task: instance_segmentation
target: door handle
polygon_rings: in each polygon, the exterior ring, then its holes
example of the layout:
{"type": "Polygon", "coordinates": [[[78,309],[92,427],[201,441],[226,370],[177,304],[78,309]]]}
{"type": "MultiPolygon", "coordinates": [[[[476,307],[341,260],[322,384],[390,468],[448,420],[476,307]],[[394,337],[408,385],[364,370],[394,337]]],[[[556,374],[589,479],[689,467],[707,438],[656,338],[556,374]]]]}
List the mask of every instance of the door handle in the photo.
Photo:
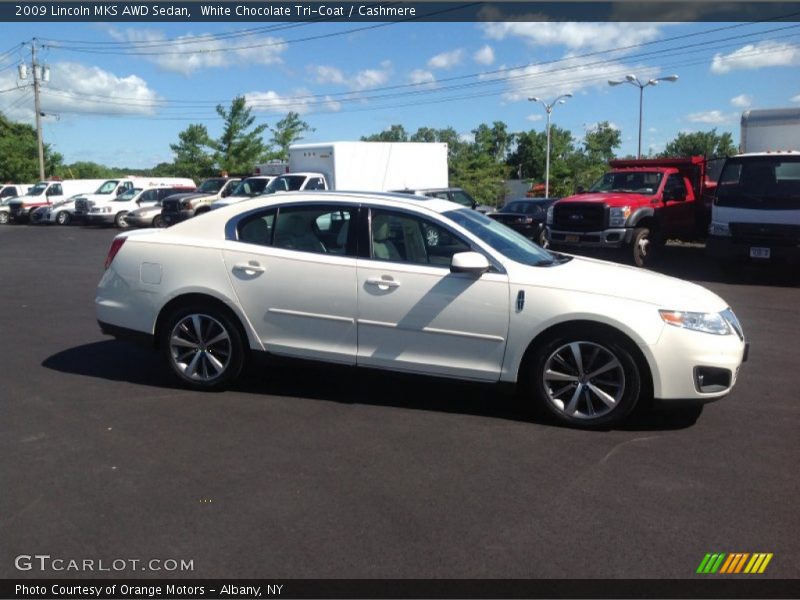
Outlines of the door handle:
{"type": "Polygon", "coordinates": [[[265,268],[261,266],[257,263],[253,264],[245,263],[234,264],[233,270],[248,271],[257,273],[261,273],[265,272],[265,268]]]}
{"type": "Polygon", "coordinates": [[[396,288],[400,286],[399,282],[391,279],[369,278],[366,281],[367,284],[374,285],[381,287],[392,288],[396,288]]]}

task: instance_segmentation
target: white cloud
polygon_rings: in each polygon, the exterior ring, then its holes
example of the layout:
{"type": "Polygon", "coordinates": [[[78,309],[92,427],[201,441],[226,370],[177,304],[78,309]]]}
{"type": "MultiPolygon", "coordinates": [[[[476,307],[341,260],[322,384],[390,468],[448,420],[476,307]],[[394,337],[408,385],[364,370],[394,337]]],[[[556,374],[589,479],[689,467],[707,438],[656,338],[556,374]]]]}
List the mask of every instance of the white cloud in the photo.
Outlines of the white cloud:
{"type": "MultiPolygon", "coordinates": [[[[188,75],[203,68],[218,68],[242,65],[268,65],[282,62],[281,55],[288,49],[288,45],[282,39],[268,36],[248,35],[232,39],[215,39],[206,34],[187,34],[169,40],[170,46],[142,45],[136,52],[148,52],[139,56],[156,64],[165,70],[188,75]]],[[[109,28],[108,32],[111,37],[119,41],[136,42],[159,42],[168,41],[163,31],[129,28],[125,29],[109,28]]]]}
{"type": "Polygon", "coordinates": [[[794,102],[800,102],[800,94],[797,95],[791,98],[791,101],[794,102]]]}
{"type": "MultiPolygon", "coordinates": [[[[597,130],[599,126],[602,122],[598,121],[593,123],[584,124],[584,130],[587,132],[592,132],[597,130]]],[[[612,121],[608,121],[607,124],[610,129],[620,131],[620,127],[612,121]]]]}
{"type": "Polygon", "coordinates": [[[388,81],[390,74],[390,70],[386,68],[381,69],[366,69],[358,72],[348,84],[353,90],[360,91],[384,85],[388,81]]]}
{"type": "Polygon", "coordinates": [[[345,83],[345,78],[341,70],[335,67],[323,65],[319,65],[317,66],[310,66],[309,69],[312,73],[315,79],[316,83],[323,84],[331,83],[334,84],[341,85],[345,83]]]}
{"type": "Polygon", "coordinates": [[[736,107],[743,108],[751,107],[753,100],[752,96],[745,94],[741,94],[736,96],[730,100],[731,105],[736,107]]]}
{"type": "Polygon", "coordinates": [[[525,117],[527,121],[535,122],[539,121],[543,119],[543,116],[540,114],[532,114],[525,117]]]}
{"type": "Polygon", "coordinates": [[[417,85],[428,84],[433,84],[437,81],[434,75],[431,71],[420,69],[415,69],[409,73],[409,81],[413,84],[417,85]]]}
{"type": "Polygon", "coordinates": [[[266,113],[285,114],[290,111],[303,114],[313,110],[318,112],[320,108],[327,111],[335,112],[341,109],[341,103],[335,100],[330,96],[326,96],[320,101],[315,99],[309,90],[301,88],[295,90],[289,95],[284,96],[272,90],[268,91],[253,91],[245,94],[246,103],[255,113],[266,113]]]}
{"type": "Polygon", "coordinates": [[[473,60],[478,63],[484,65],[490,65],[494,62],[495,58],[494,51],[490,45],[485,45],[473,54],[473,60]]]}
{"type": "Polygon", "coordinates": [[[427,66],[432,69],[449,69],[461,63],[464,53],[464,49],[458,49],[448,52],[444,52],[431,57],[428,61],[427,66]]]}
{"type": "Polygon", "coordinates": [[[711,66],[711,71],[717,74],[724,74],[736,70],[745,70],[781,66],[794,66],[800,64],[800,47],[793,44],[776,42],[767,40],[753,44],[748,44],[726,55],[719,53],[715,54],[711,66]]]}
{"type": "Polygon", "coordinates": [[[605,50],[643,43],[658,38],[661,32],[661,24],[613,22],[596,23],[580,22],[551,22],[541,15],[524,15],[509,21],[497,21],[504,17],[495,9],[490,7],[483,10],[484,14],[496,21],[481,24],[488,39],[501,40],[511,37],[519,38],[530,45],[543,46],[555,46],[562,45],[574,50],[578,49],[605,50]]]}
{"type": "MultiPolygon", "coordinates": [[[[98,67],[69,62],[59,62],[51,65],[51,81],[41,86],[41,112],[67,116],[73,113],[127,115],[151,115],[155,113],[160,96],[140,77],[135,75],[119,76],[98,67]]],[[[4,100],[13,100],[17,98],[20,102],[9,102],[10,110],[3,111],[11,118],[17,120],[32,121],[34,116],[33,101],[27,102],[21,98],[30,88],[23,89],[4,96],[4,100]]],[[[5,73],[0,80],[0,87],[7,89],[16,85],[16,70],[5,73]]]]}
{"type": "MultiPolygon", "coordinates": [[[[549,100],[562,94],[569,93],[577,94],[580,90],[595,89],[609,90],[607,80],[621,78],[627,73],[635,73],[643,80],[658,76],[657,68],[635,65],[630,65],[614,61],[597,64],[593,57],[586,58],[566,57],[554,65],[532,65],[503,72],[503,78],[507,81],[509,90],[503,96],[506,101],[522,101],[533,95],[549,100]]],[[[629,89],[630,100],[633,104],[633,89],[629,89]]],[[[498,78],[493,75],[489,77],[482,77],[483,80],[498,78]]],[[[626,90],[620,90],[613,93],[623,94],[626,90]]],[[[574,102],[568,99],[567,103],[574,102]]],[[[627,88],[631,86],[621,86],[627,88]]]]}
{"type": "Polygon", "coordinates": [[[687,115],[688,122],[716,125],[730,124],[735,121],[738,115],[735,113],[724,113],[719,110],[712,110],[708,111],[697,112],[687,115]]]}

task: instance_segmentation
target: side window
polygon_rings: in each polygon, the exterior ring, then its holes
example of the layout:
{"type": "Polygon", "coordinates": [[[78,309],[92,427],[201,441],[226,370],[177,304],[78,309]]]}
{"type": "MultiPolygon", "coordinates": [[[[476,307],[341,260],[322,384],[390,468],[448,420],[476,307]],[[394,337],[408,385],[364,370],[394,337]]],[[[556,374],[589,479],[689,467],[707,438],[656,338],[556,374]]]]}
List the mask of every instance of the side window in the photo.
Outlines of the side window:
{"type": "Polygon", "coordinates": [[[157,200],[157,190],[147,190],[140,195],[139,200],[141,202],[151,202],[157,200]]]}
{"type": "Polygon", "coordinates": [[[310,178],[304,190],[324,190],[325,188],[324,184],[321,178],[310,178]]]}
{"type": "Polygon", "coordinates": [[[288,206],[279,208],[275,229],[274,247],[305,252],[355,256],[355,244],[350,225],[355,217],[355,208],[346,206],[319,205],[315,206],[288,206]]]}
{"type": "Polygon", "coordinates": [[[63,195],[62,188],[61,184],[53,184],[47,191],[48,196],[52,195],[56,195],[58,196],[63,195]]]}
{"type": "Polygon", "coordinates": [[[664,193],[674,199],[684,197],[686,196],[685,187],[682,177],[678,174],[671,174],[668,178],[665,184],[664,193]]]}
{"type": "Polygon", "coordinates": [[[246,243],[264,246],[271,246],[273,241],[274,223],[277,210],[273,209],[268,211],[251,216],[239,223],[237,229],[239,241],[246,243]]]}
{"type": "Polygon", "coordinates": [[[382,210],[373,210],[371,214],[371,257],[376,260],[448,267],[454,254],[471,250],[470,246],[460,238],[453,234],[446,228],[431,220],[409,214],[382,210]]]}
{"type": "Polygon", "coordinates": [[[447,200],[451,200],[447,191],[440,191],[438,192],[430,192],[426,193],[427,196],[447,200]]]}
{"type": "Polygon", "coordinates": [[[475,204],[474,200],[464,191],[459,190],[452,192],[453,197],[453,201],[459,204],[468,208],[472,208],[475,204]]]}

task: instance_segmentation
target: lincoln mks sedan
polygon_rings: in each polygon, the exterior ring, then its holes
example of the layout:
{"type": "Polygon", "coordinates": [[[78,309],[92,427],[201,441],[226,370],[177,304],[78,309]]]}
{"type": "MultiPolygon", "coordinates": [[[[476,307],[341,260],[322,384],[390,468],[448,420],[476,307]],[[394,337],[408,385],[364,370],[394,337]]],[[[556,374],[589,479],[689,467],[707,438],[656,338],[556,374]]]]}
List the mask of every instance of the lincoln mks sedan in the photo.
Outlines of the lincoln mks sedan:
{"type": "Polygon", "coordinates": [[[637,404],[651,399],[708,401],[730,393],[747,352],[743,331],[731,308],[717,295],[695,284],[615,264],[547,251],[505,226],[473,210],[445,200],[396,194],[332,192],[300,192],[268,196],[217,210],[169,228],[125,232],[113,239],[96,297],[97,318],[104,334],[143,341],[162,354],[165,365],[186,386],[201,390],[222,388],[234,381],[248,361],[260,355],[274,355],[465,380],[516,384],[524,402],[543,408],[563,423],[578,427],[606,427],[627,417],[637,404]]]}

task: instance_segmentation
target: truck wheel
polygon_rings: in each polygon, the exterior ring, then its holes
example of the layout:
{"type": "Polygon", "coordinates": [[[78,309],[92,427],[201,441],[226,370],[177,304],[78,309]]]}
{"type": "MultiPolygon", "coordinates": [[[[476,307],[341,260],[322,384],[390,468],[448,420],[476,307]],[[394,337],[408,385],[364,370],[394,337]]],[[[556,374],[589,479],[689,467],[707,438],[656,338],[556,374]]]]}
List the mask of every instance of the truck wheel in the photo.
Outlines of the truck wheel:
{"type": "Polygon", "coordinates": [[[550,246],[546,236],[546,232],[544,228],[541,228],[537,235],[535,240],[538,245],[544,249],[546,249],[550,246]]]}
{"type": "Polygon", "coordinates": [[[115,216],[115,220],[114,222],[116,227],[122,229],[128,228],[128,224],[125,218],[127,213],[128,212],[120,212],[115,216]]]}
{"type": "Polygon", "coordinates": [[[633,265],[641,268],[651,266],[657,256],[661,246],[661,242],[649,228],[644,227],[635,229],[631,245],[630,259],[633,265]]]}
{"type": "Polygon", "coordinates": [[[57,224],[62,225],[66,225],[70,223],[71,217],[70,213],[64,211],[58,212],[55,219],[57,224]]]}
{"type": "Polygon", "coordinates": [[[578,329],[556,334],[543,342],[526,363],[525,377],[527,392],[544,410],[563,424],[581,428],[604,428],[618,423],[628,416],[637,404],[643,391],[640,369],[625,340],[611,332],[578,329]]]}

